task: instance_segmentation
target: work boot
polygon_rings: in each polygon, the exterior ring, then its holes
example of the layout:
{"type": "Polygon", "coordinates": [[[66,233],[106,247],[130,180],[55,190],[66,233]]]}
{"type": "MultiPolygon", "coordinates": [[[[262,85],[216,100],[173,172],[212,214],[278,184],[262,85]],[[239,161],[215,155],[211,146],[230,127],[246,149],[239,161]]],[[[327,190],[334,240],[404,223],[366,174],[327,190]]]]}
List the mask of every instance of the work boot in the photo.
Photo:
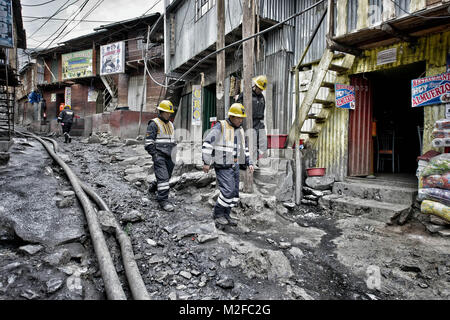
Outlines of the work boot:
{"type": "Polygon", "coordinates": [[[229,215],[225,215],[225,219],[227,220],[228,224],[228,225],[233,226],[237,226],[237,222],[236,219],[231,218],[231,216],[229,215]]]}
{"type": "Polygon", "coordinates": [[[162,209],[165,211],[170,212],[174,211],[174,208],[172,204],[167,202],[168,203],[161,204],[162,209]]]}
{"type": "Polygon", "coordinates": [[[222,215],[220,216],[214,216],[214,218],[215,222],[221,225],[227,225],[229,224],[227,219],[222,215]]]}
{"type": "Polygon", "coordinates": [[[68,141],[70,144],[72,140],[70,136],[69,136],[68,141]]]}

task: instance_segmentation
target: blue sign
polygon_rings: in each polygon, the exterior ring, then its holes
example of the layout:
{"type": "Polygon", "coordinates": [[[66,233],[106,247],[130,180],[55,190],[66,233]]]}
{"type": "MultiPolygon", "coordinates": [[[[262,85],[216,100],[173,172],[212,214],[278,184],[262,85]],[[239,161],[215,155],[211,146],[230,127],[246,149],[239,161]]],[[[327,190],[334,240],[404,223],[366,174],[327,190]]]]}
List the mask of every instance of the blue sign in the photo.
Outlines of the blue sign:
{"type": "Polygon", "coordinates": [[[11,0],[0,0],[0,47],[4,47],[13,48],[13,38],[12,13],[11,0]]]}
{"type": "Polygon", "coordinates": [[[335,84],[335,91],[336,107],[345,109],[349,109],[354,110],[355,108],[355,91],[354,86],[347,85],[341,84],[335,84]]]}
{"type": "Polygon", "coordinates": [[[411,80],[412,92],[412,107],[418,107],[446,103],[450,103],[450,72],[447,72],[440,75],[417,79],[411,80]]]}

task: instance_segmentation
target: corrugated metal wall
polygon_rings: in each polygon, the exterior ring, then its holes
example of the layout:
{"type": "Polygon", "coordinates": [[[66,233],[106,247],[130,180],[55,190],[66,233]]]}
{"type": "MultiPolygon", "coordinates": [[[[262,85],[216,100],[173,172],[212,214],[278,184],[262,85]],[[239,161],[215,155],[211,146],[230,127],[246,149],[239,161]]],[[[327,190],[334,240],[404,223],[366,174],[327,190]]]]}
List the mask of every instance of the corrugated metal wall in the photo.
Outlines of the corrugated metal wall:
{"type": "MultiPolygon", "coordinates": [[[[131,76],[130,78],[129,76],[128,91],[128,105],[130,110],[135,111],[140,111],[140,107],[143,100],[142,92],[143,86],[143,80],[142,76],[131,76]]],[[[145,105],[144,107],[144,112],[145,110],[145,105]]]]}
{"type": "Polygon", "coordinates": [[[368,22],[373,25],[381,22],[382,21],[383,1],[384,0],[369,0],[369,18],[368,22]]]}
{"type": "Polygon", "coordinates": [[[357,26],[358,14],[358,0],[348,0],[347,13],[347,32],[351,32],[355,30],[356,30],[357,26]]]}
{"type": "MultiPolygon", "coordinates": [[[[290,1],[268,0],[259,0],[259,12],[261,17],[273,20],[279,22],[287,18],[295,13],[295,1],[290,1]]],[[[285,24],[293,25],[295,21],[291,20],[285,24]]]]}
{"type": "Polygon", "coordinates": [[[396,17],[400,17],[408,15],[407,11],[408,12],[410,12],[410,2],[413,1],[418,1],[416,0],[396,0],[395,3],[397,3],[393,6],[395,6],[396,17]]]}
{"type": "MultiPolygon", "coordinates": [[[[295,18],[295,24],[296,28],[295,37],[295,52],[294,61],[298,62],[303,53],[306,46],[326,7],[327,2],[324,2],[323,4],[295,18]]],[[[315,61],[320,59],[326,47],[326,32],[327,28],[325,19],[316,36],[305,58],[304,63],[315,61]]],[[[316,0],[296,0],[296,12],[301,11],[320,1],[316,0]]]]}
{"type": "Polygon", "coordinates": [[[334,108],[331,113],[319,137],[315,148],[317,151],[317,167],[325,167],[327,171],[327,175],[334,175],[337,180],[342,181],[347,174],[348,154],[348,131],[349,111],[344,109],[334,108]]]}
{"type": "Polygon", "coordinates": [[[351,77],[351,85],[355,87],[355,92],[356,106],[355,110],[349,110],[350,119],[349,120],[349,126],[348,149],[349,149],[348,172],[348,176],[366,176],[373,173],[372,160],[373,162],[373,142],[371,134],[372,118],[373,105],[372,102],[372,89],[368,80],[361,76],[351,77]]]}
{"type": "Polygon", "coordinates": [[[291,118],[292,110],[291,95],[289,94],[292,90],[289,85],[290,81],[290,70],[293,63],[293,54],[285,51],[280,51],[267,57],[264,60],[257,64],[256,74],[266,74],[273,87],[272,94],[272,106],[273,124],[274,128],[279,130],[280,133],[287,133],[288,129],[288,123],[292,122],[291,118]]]}

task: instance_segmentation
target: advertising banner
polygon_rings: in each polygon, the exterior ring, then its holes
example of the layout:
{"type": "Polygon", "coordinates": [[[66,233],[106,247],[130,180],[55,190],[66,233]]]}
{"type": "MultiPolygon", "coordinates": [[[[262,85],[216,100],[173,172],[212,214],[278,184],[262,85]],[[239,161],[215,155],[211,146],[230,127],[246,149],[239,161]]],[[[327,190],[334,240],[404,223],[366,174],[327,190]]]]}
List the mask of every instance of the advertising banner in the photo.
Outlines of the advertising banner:
{"type": "Polygon", "coordinates": [[[93,49],[81,51],[65,54],[62,55],[62,77],[64,80],[67,79],[80,78],[94,76],[93,71],[93,49]]]}
{"type": "Polygon", "coordinates": [[[355,91],[354,86],[347,85],[341,84],[335,84],[335,91],[336,107],[345,109],[349,109],[354,110],[355,108],[355,91]]]}
{"type": "Polygon", "coordinates": [[[125,73],[125,42],[121,41],[123,42],[118,42],[105,45],[100,47],[100,64],[101,66],[100,75],[107,75],[119,73],[125,73]]]}
{"type": "Polygon", "coordinates": [[[412,107],[418,107],[446,103],[450,103],[450,72],[440,74],[440,75],[417,79],[411,80],[412,94],[412,107]]]}
{"type": "Polygon", "coordinates": [[[194,85],[192,88],[192,125],[197,126],[202,125],[201,112],[202,93],[202,89],[201,85],[194,85]]]}
{"type": "Polygon", "coordinates": [[[13,25],[11,0],[0,0],[0,47],[13,48],[13,25]]]}

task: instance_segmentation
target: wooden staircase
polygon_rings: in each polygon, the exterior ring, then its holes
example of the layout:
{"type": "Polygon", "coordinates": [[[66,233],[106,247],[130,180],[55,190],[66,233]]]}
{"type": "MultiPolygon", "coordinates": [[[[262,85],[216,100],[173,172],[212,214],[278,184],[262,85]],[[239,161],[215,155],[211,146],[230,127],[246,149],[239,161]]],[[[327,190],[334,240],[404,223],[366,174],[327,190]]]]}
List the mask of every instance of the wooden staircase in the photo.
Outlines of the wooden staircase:
{"type": "Polygon", "coordinates": [[[321,59],[319,64],[314,70],[314,74],[307,92],[296,114],[294,124],[289,131],[288,144],[291,145],[300,137],[300,134],[309,135],[305,142],[314,145],[326,121],[331,113],[331,109],[335,106],[335,83],[324,81],[329,71],[335,72],[337,76],[341,75],[348,71],[352,66],[356,56],[346,54],[342,61],[342,64],[332,63],[338,58],[342,58],[342,54],[338,55],[334,54],[331,50],[326,49],[321,59]],[[308,118],[314,120],[314,124],[310,131],[301,131],[304,123],[308,118]],[[317,97],[321,88],[328,88],[329,92],[325,100],[317,97]],[[313,104],[321,104],[321,110],[319,114],[310,113],[313,104]]]}

